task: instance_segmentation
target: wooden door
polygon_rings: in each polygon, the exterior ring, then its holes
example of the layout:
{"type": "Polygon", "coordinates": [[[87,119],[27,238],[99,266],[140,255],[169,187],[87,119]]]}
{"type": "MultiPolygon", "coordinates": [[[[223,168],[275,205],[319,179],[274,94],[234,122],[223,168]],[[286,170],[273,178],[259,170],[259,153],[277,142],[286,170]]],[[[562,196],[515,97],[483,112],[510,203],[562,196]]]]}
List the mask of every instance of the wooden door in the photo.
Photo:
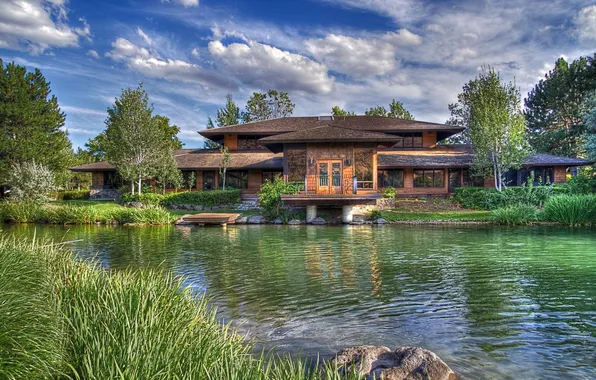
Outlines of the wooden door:
{"type": "Polygon", "coordinates": [[[317,194],[342,194],[342,160],[319,160],[317,163],[317,194]]]}

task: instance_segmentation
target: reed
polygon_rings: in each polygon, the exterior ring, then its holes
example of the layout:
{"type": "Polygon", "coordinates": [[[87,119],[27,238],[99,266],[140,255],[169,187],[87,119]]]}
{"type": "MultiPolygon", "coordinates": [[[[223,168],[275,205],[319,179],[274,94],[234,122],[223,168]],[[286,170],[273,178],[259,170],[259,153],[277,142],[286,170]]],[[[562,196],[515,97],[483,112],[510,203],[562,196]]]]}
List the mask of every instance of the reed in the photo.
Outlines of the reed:
{"type": "Polygon", "coordinates": [[[527,204],[518,204],[497,209],[491,212],[491,219],[498,224],[511,225],[526,225],[534,223],[538,221],[538,210],[534,206],[527,204]]]}
{"type": "Polygon", "coordinates": [[[550,198],[545,204],[544,211],[545,219],[550,221],[572,226],[579,225],[596,224],[596,195],[591,194],[589,195],[561,195],[550,198]]]}

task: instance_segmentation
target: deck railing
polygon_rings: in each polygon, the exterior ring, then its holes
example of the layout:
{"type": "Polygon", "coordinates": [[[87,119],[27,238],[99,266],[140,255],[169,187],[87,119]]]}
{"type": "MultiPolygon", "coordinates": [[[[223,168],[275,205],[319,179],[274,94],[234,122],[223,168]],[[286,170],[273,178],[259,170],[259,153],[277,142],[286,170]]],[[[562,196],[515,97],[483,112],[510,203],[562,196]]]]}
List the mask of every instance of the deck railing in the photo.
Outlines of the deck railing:
{"type": "MultiPolygon", "coordinates": [[[[309,195],[324,194],[343,194],[347,184],[344,178],[340,175],[309,175],[305,176],[303,181],[290,181],[287,175],[283,177],[286,183],[290,183],[296,186],[299,190],[299,194],[309,195]]],[[[351,187],[352,189],[351,193],[357,194],[358,190],[374,190],[374,181],[359,181],[355,175],[352,179],[351,187]]]]}

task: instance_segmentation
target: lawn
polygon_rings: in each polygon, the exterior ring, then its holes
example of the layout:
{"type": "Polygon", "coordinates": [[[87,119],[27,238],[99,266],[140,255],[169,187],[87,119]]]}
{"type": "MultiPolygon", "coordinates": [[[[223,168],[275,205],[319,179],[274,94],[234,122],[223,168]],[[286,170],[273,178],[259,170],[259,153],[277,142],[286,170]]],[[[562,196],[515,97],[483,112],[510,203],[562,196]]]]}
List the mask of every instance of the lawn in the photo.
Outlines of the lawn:
{"type": "Polygon", "coordinates": [[[411,212],[403,211],[389,210],[387,211],[381,211],[381,217],[388,221],[442,221],[465,222],[485,222],[490,221],[490,211],[473,211],[469,210],[461,211],[424,212],[411,212]]]}

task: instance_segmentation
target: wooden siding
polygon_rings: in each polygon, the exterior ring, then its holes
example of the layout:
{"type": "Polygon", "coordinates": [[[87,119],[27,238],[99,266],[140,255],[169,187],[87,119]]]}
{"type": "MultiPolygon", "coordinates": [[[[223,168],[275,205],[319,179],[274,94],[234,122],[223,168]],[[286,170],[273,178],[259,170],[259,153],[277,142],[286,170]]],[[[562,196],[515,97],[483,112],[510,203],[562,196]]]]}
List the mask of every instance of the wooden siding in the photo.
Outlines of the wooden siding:
{"type": "Polygon", "coordinates": [[[437,140],[437,132],[423,132],[422,137],[423,141],[422,143],[424,148],[428,148],[436,146],[437,140]]]}
{"type": "Polygon", "coordinates": [[[93,172],[92,175],[92,186],[90,186],[94,189],[99,189],[103,188],[104,184],[104,172],[93,172]]]}
{"type": "Polygon", "coordinates": [[[225,135],[224,138],[224,146],[228,148],[231,151],[238,150],[238,135],[225,135]]]}
{"type": "Polygon", "coordinates": [[[555,167],[554,168],[554,182],[557,183],[565,183],[567,179],[566,176],[566,168],[563,166],[557,166],[555,167]]]}
{"type": "Polygon", "coordinates": [[[242,192],[251,193],[255,193],[259,191],[262,183],[262,171],[260,170],[249,170],[248,173],[248,188],[244,191],[242,192]]]}
{"type": "Polygon", "coordinates": [[[197,172],[196,170],[196,190],[198,191],[202,191],[203,189],[203,172],[202,170],[198,170],[197,172]]]}

